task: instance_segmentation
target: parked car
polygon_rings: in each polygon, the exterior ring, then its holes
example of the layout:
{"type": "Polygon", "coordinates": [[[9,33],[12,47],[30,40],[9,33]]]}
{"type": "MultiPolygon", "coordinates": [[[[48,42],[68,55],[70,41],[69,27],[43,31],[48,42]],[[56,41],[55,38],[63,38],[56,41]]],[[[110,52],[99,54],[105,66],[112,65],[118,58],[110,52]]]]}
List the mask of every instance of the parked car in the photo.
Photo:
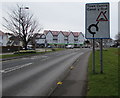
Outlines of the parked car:
{"type": "Polygon", "coordinates": [[[52,46],[47,46],[48,48],[52,48],[52,46]]]}
{"type": "Polygon", "coordinates": [[[72,45],[67,45],[66,48],[69,49],[73,49],[75,47],[72,45]]]}
{"type": "Polygon", "coordinates": [[[33,50],[34,49],[30,47],[26,48],[29,50],[33,50]]]}

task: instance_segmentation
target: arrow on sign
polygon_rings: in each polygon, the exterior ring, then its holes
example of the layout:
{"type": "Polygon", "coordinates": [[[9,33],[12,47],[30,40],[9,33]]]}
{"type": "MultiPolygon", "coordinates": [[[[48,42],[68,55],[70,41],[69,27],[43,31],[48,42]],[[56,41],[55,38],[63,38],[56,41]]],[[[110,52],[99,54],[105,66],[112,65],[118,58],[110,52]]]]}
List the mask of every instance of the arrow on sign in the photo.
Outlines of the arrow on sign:
{"type": "Polygon", "coordinates": [[[105,11],[104,13],[102,10],[96,20],[97,21],[108,21],[108,20],[105,14],[107,12],[105,11]]]}

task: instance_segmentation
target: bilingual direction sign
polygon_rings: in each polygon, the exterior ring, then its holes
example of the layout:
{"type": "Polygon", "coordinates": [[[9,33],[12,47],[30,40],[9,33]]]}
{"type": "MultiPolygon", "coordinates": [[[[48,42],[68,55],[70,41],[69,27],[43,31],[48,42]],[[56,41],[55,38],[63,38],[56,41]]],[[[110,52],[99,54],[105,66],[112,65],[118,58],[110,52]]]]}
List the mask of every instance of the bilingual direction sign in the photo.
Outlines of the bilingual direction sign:
{"type": "Polygon", "coordinates": [[[85,32],[85,37],[88,39],[94,39],[92,38],[98,39],[100,38],[105,39],[110,38],[110,25],[109,27],[110,23],[109,25],[110,20],[109,15],[109,3],[87,3],[86,6],[86,21],[85,19],[86,23],[85,32]]]}

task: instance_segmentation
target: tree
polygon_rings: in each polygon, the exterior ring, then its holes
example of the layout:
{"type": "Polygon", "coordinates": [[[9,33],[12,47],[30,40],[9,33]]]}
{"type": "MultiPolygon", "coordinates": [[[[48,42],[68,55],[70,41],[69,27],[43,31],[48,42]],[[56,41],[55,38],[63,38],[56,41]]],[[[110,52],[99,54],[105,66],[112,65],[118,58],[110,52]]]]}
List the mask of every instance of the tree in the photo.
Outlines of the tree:
{"type": "Polygon", "coordinates": [[[25,10],[25,7],[21,6],[21,7],[17,5],[17,9],[11,10],[11,13],[8,13],[9,19],[8,19],[4,17],[3,18],[5,22],[3,25],[6,29],[14,33],[14,36],[17,36],[19,38],[19,42],[20,40],[23,42],[23,46],[26,50],[27,49],[27,45],[33,38],[34,34],[39,32],[41,30],[41,26],[39,29],[39,24],[37,20],[33,17],[33,14],[30,14],[28,10],[27,11],[27,7],[25,10]]]}
{"type": "Polygon", "coordinates": [[[115,36],[116,40],[119,40],[120,42],[120,32],[115,36]]]}
{"type": "Polygon", "coordinates": [[[120,45],[120,32],[115,36],[116,40],[115,39],[116,43],[115,45],[118,46],[120,45]]]}

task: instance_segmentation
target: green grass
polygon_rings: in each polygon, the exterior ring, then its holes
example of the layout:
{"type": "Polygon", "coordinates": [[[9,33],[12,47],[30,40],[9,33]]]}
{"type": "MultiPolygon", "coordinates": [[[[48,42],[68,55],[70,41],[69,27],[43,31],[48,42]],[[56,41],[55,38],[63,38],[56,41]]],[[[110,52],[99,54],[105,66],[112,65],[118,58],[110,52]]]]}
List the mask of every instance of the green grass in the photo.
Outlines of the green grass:
{"type": "MultiPolygon", "coordinates": [[[[26,50],[23,50],[19,52],[23,52],[18,54],[7,54],[7,55],[0,55],[0,58],[10,58],[10,57],[17,57],[17,56],[26,56],[26,55],[31,55],[31,54],[44,54],[49,52],[53,52],[51,49],[45,52],[45,51],[42,51],[42,52],[36,52],[36,53],[25,53],[33,50],[28,50],[26,51],[26,50]],[[24,52],[24,53],[23,53],[24,52]]],[[[61,50],[65,50],[63,48],[55,48],[55,51],[61,51],[61,50]]],[[[33,51],[35,51],[34,49],[33,51]]]]}
{"type": "Polygon", "coordinates": [[[96,71],[99,74],[93,74],[92,71],[92,53],[89,59],[88,75],[88,91],[87,96],[118,96],[118,54],[120,55],[120,53],[118,53],[118,50],[117,48],[111,48],[109,49],[107,50],[109,51],[103,51],[103,57],[104,73],[102,74],[100,74],[100,61],[99,54],[100,56],[100,51],[96,51],[96,57],[95,55],[96,61],[95,59],[96,65],[95,63],[96,71]]]}

